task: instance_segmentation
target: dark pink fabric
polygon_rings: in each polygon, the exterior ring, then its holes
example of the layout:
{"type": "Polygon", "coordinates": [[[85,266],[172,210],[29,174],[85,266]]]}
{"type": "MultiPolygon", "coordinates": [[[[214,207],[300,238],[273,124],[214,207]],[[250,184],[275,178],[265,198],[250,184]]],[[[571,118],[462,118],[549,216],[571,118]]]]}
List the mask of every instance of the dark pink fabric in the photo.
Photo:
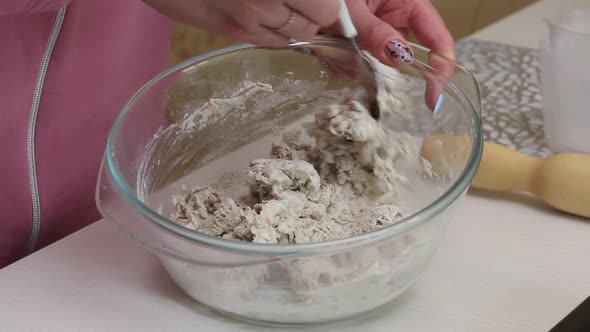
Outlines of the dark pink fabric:
{"type": "MultiPolygon", "coordinates": [[[[74,0],[69,2],[66,16],[49,65],[39,110],[36,128],[36,155],[41,207],[41,229],[38,248],[45,246],[99,219],[94,200],[94,193],[99,166],[113,119],[129,97],[142,85],[167,66],[171,22],[138,0],[74,0]]],[[[0,157],[0,268],[24,256],[27,241],[31,233],[32,217],[32,204],[26,154],[27,130],[34,89],[42,58],[57,10],[69,1],[63,0],[0,0],[0,157]]]]}

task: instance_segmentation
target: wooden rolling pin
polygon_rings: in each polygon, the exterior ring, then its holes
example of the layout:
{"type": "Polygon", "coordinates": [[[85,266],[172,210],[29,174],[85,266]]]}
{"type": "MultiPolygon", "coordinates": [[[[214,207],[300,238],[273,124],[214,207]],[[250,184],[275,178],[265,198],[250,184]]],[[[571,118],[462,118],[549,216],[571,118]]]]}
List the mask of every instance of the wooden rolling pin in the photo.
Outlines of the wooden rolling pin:
{"type": "MultiPolygon", "coordinates": [[[[580,216],[590,218],[590,155],[575,153],[562,153],[543,158],[535,158],[498,144],[487,142],[484,145],[483,155],[480,166],[472,183],[472,187],[501,192],[526,191],[541,199],[550,206],[559,210],[580,216]]],[[[468,155],[470,146],[463,136],[438,136],[427,139],[423,144],[421,153],[424,158],[430,161],[435,172],[443,171],[443,167],[450,168],[455,161],[455,170],[457,165],[463,165],[468,155]],[[441,153],[450,157],[441,158],[441,153]],[[442,159],[447,159],[443,164],[442,159]]]]}

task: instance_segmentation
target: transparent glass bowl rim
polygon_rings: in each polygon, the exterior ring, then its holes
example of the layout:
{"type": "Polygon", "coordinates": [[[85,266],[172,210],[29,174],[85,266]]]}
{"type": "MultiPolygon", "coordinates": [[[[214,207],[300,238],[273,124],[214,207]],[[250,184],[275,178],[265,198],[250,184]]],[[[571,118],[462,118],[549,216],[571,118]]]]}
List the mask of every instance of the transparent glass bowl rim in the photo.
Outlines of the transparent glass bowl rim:
{"type": "MultiPolygon", "coordinates": [[[[101,167],[106,167],[109,176],[113,181],[117,190],[123,197],[126,204],[131,206],[149,220],[165,230],[193,242],[228,251],[258,255],[277,255],[282,257],[312,252],[341,250],[381,241],[391,238],[410,230],[432,219],[458,199],[468,187],[477,170],[482,155],[483,143],[482,129],[479,123],[479,114],[468,97],[450,81],[444,84],[462,97],[461,104],[472,117],[477,120],[477,125],[471,126],[473,142],[469,157],[465,167],[457,178],[448,189],[433,202],[420,210],[397,223],[372,232],[347,238],[314,243],[281,245],[257,243],[221,238],[194,231],[175,223],[154,211],[138,198],[120,175],[119,168],[113,154],[113,148],[122,123],[127,114],[134,106],[135,101],[141,98],[144,93],[168,76],[185,70],[197,64],[217,56],[242,50],[258,48],[250,44],[239,44],[199,55],[174,66],[156,76],[142,87],[129,99],[115,119],[108,136],[105,155],[106,163],[101,167]]],[[[283,49],[289,49],[309,45],[335,47],[350,47],[341,40],[323,37],[319,37],[308,41],[293,42],[283,49]]],[[[411,65],[421,71],[427,71],[443,76],[439,72],[425,63],[415,59],[411,65]]],[[[416,44],[412,44],[413,49],[420,49],[432,55],[428,49],[416,44]]],[[[469,72],[449,58],[456,67],[461,68],[475,80],[469,72]]]]}

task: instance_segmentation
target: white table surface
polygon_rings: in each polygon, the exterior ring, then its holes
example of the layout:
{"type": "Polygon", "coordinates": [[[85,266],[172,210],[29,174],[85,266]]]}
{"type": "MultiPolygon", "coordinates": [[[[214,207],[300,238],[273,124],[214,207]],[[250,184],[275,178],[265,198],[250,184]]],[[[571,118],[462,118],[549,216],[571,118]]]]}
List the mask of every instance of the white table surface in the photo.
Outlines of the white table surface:
{"type": "MultiPolygon", "coordinates": [[[[590,294],[590,221],[554,212],[532,198],[514,195],[498,196],[472,191],[463,202],[442,246],[420,281],[397,301],[357,320],[306,329],[313,331],[546,331],[552,327],[590,294]]],[[[0,330],[65,330],[137,331],[141,330],[264,331],[271,329],[246,324],[225,318],[194,302],[174,285],[154,257],[126,239],[104,221],[100,221],[0,271],[0,330]]],[[[590,5],[590,0],[544,0],[517,13],[478,33],[473,37],[535,48],[542,31],[542,17],[563,9],[590,5]]]]}

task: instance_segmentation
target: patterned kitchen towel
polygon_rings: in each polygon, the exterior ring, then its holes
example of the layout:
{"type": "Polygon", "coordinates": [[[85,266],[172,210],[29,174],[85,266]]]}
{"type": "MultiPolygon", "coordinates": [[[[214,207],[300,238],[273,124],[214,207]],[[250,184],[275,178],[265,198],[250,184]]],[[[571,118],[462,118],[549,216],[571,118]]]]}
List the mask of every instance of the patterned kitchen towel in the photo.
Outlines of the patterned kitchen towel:
{"type": "Polygon", "coordinates": [[[533,156],[545,156],[551,154],[544,140],[543,121],[539,80],[539,63],[536,50],[469,38],[457,42],[457,61],[472,72],[479,84],[482,100],[482,120],[485,139],[508,146],[533,156]]]}

